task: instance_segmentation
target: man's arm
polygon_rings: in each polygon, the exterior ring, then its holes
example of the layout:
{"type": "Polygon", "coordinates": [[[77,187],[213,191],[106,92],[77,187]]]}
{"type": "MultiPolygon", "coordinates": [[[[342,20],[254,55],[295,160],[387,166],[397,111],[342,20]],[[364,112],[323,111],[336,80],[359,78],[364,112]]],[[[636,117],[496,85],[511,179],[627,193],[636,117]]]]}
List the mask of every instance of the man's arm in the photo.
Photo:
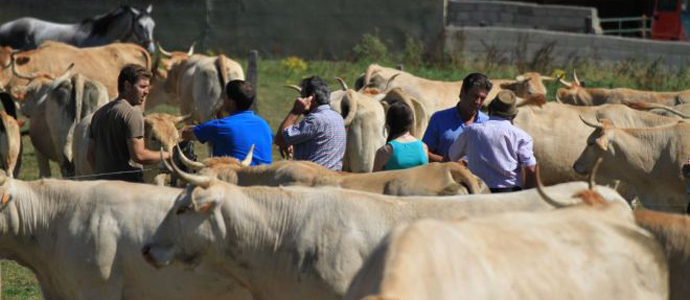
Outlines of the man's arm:
{"type": "Polygon", "coordinates": [[[91,139],[89,139],[87,153],[87,160],[92,170],[95,170],[95,142],[91,139]]]}
{"type": "Polygon", "coordinates": [[[435,126],[436,122],[436,115],[434,114],[431,118],[422,140],[428,147],[428,158],[429,162],[442,162],[446,159],[441,155],[435,153],[437,145],[438,139],[438,133],[435,126]]]}
{"type": "Polygon", "coordinates": [[[458,161],[467,154],[467,148],[469,137],[469,132],[467,130],[460,134],[449,148],[448,153],[449,161],[458,161]]]}
{"type": "MultiPolygon", "coordinates": [[[[279,148],[280,154],[284,158],[288,155],[290,151],[288,149],[291,144],[293,144],[292,141],[286,141],[283,134],[288,128],[296,124],[300,117],[308,111],[312,104],[313,96],[310,96],[306,98],[297,98],[294,103],[293,107],[279,127],[275,137],[274,142],[279,148]]],[[[309,132],[301,131],[293,134],[299,135],[303,135],[308,138],[305,134],[309,132]]]]}
{"type": "Polygon", "coordinates": [[[524,186],[523,188],[527,189],[536,187],[536,165],[531,165],[533,166],[526,166],[522,168],[525,180],[524,186]]]}
{"type": "Polygon", "coordinates": [[[198,140],[194,132],[195,127],[191,126],[189,127],[183,128],[181,134],[181,138],[184,140],[191,141],[198,140]]]}
{"type": "MultiPolygon", "coordinates": [[[[157,151],[152,151],[145,148],[145,144],[143,138],[128,138],[127,141],[128,150],[131,158],[134,162],[141,164],[149,164],[156,163],[161,161],[161,152],[157,151]]],[[[167,152],[163,151],[163,159],[169,159],[171,155],[167,152]]]]}

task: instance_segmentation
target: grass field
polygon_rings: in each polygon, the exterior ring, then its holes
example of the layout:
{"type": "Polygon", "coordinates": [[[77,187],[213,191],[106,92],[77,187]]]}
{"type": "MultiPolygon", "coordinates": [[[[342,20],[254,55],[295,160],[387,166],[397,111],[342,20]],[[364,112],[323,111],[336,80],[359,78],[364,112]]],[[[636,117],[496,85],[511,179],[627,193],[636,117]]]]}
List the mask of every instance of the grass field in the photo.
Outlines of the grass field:
{"type": "MultiPolygon", "coordinates": [[[[354,79],[365,70],[368,62],[364,61],[359,63],[347,62],[303,61],[296,58],[281,60],[263,60],[259,61],[257,110],[259,114],[267,120],[274,131],[290,109],[297,92],[281,87],[287,84],[297,84],[301,78],[315,74],[319,75],[330,82],[333,89],[339,88],[334,78],[338,76],[346,80],[347,84],[354,85],[354,79]]],[[[677,70],[666,70],[655,62],[629,60],[613,65],[602,67],[594,63],[585,63],[559,67],[570,72],[576,67],[581,80],[586,80],[589,87],[625,87],[654,90],[674,90],[687,89],[690,81],[690,71],[684,67],[677,70]]],[[[484,72],[493,78],[513,78],[520,73],[528,71],[538,71],[548,75],[553,73],[554,69],[520,69],[517,64],[493,65],[486,57],[470,61],[460,61],[454,60],[428,65],[410,67],[406,65],[405,70],[422,77],[440,80],[460,80],[469,72],[484,72]]],[[[9,261],[2,261],[2,299],[42,299],[36,279],[29,270],[9,261]]],[[[23,138],[23,148],[21,172],[19,178],[23,180],[33,180],[38,178],[38,170],[33,148],[27,136],[23,138]]],[[[152,111],[176,113],[177,109],[173,107],[159,106],[152,111]]],[[[51,163],[53,177],[59,177],[59,169],[55,163],[51,163]]],[[[557,84],[547,84],[550,97],[554,94],[557,84]]],[[[391,59],[385,58],[388,63],[383,65],[391,66],[395,65],[391,59]]],[[[278,152],[274,150],[274,159],[278,159],[278,152]]],[[[205,147],[196,147],[202,152],[205,147]]],[[[199,155],[204,158],[204,152],[199,155]]]]}

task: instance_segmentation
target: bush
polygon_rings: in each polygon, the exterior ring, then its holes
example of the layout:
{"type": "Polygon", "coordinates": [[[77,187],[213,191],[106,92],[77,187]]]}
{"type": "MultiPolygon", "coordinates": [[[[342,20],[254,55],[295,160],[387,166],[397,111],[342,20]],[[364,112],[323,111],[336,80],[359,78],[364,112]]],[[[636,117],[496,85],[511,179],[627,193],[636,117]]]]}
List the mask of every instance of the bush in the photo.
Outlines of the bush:
{"type": "Polygon", "coordinates": [[[416,67],[422,64],[424,56],[425,50],[424,43],[420,40],[413,37],[409,35],[407,35],[406,39],[404,55],[404,63],[409,66],[416,67]]]}
{"type": "Polygon", "coordinates": [[[379,62],[388,60],[388,50],[385,44],[381,41],[377,35],[363,34],[361,41],[353,48],[354,56],[355,61],[379,62]]]}

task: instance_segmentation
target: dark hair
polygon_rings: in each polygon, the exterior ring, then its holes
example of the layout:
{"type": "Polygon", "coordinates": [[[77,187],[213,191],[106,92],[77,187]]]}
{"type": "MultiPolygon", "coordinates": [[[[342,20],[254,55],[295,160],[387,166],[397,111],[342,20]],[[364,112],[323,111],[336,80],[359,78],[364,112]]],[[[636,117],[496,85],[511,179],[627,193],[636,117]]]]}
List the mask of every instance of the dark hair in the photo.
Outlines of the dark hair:
{"type": "Polygon", "coordinates": [[[328,85],[324,80],[317,76],[312,76],[302,80],[301,85],[302,90],[301,93],[302,97],[307,97],[314,94],[314,100],[318,105],[329,104],[330,102],[330,93],[328,85]]]}
{"type": "Polygon", "coordinates": [[[126,64],[121,70],[118,77],[118,93],[122,93],[124,90],[124,82],[128,82],[133,85],[137,83],[140,79],[152,79],[152,73],[144,67],[139,65],[133,64],[126,64]]]}
{"type": "Polygon", "coordinates": [[[249,109],[253,103],[255,99],[255,93],[253,88],[250,83],[242,80],[232,80],[225,85],[225,90],[227,97],[235,102],[236,106],[239,111],[244,111],[249,109]]]}
{"type": "Polygon", "coordinates": [[[478,87],[486,90],[487,92],[491,90],[493,85],[487,76],[481,73],[472,73],[463,78],[463,83],[461,89],[461,94],[465,93],[471,89],[471,88],[478,87]]]}
{"type": "Polygon", "coordinates": [[[387,141],[390,141],[400,136],[404,133],[411,130],[414,121],[412,109],[405,103],[401,101],[396,101],[391,104],[388,109],[386,115],[386,124],[389,130],[387,141]]]}

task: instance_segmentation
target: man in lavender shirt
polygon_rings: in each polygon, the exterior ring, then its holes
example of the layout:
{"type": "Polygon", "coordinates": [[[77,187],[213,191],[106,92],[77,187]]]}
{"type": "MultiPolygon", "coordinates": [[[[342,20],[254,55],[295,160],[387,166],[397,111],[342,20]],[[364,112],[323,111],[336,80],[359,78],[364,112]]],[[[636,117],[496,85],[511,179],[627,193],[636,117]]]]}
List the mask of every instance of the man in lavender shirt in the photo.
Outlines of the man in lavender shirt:
{"type": "Polygon", "coordinates": [[[296,99],[292,109],[282,123],[276,135],[275,142],[279,147],[281,156],[285,157],[286,153],[293,152],[295,160],[306,160],[311,161],[333,170],[341,170],[346,144],[346,134],[343,117],[330,108],[330,93],[327,83],[317,76],[313,76],[303,80],[301,84],[301,97],[296,99]],[[301,115],[305,116],[298,124],[297,122],[301,115]]]}
{"type": "Polygon", "coordinates": [[[488,120],[488,116],[479,111],[488,93],[492,89],[492,84],[486,75],[479,73],[471,73],[465,77],[461,88],[457,105],[454,107],[439,111],[433,114],[423,138],[423,142],[428,146],[428,150],[429,162],[436,162],[449,161],[448,156],[448,149],[458,136],[468,126],[474,123],[482,123],[488,120]]]}
{"type": "Polygon", "coordinates": [[[531,137],[524,131],[513,125],[512,121],[517,114],[516,97],[512,91],[504,90],[499,93],[489,106],[489,121],[479,124],[474,124],[466,128],[449,148],[449,156],[452,161],[456,161],[467,155],[468,169],[482,179],[493,193],[517,191],[526,188],[534,187],[536,182],[536,160],[533,153],[533,142],[531,137]],[[525,184],[521,184],[521,170],[525,175],[525,184]]]}

